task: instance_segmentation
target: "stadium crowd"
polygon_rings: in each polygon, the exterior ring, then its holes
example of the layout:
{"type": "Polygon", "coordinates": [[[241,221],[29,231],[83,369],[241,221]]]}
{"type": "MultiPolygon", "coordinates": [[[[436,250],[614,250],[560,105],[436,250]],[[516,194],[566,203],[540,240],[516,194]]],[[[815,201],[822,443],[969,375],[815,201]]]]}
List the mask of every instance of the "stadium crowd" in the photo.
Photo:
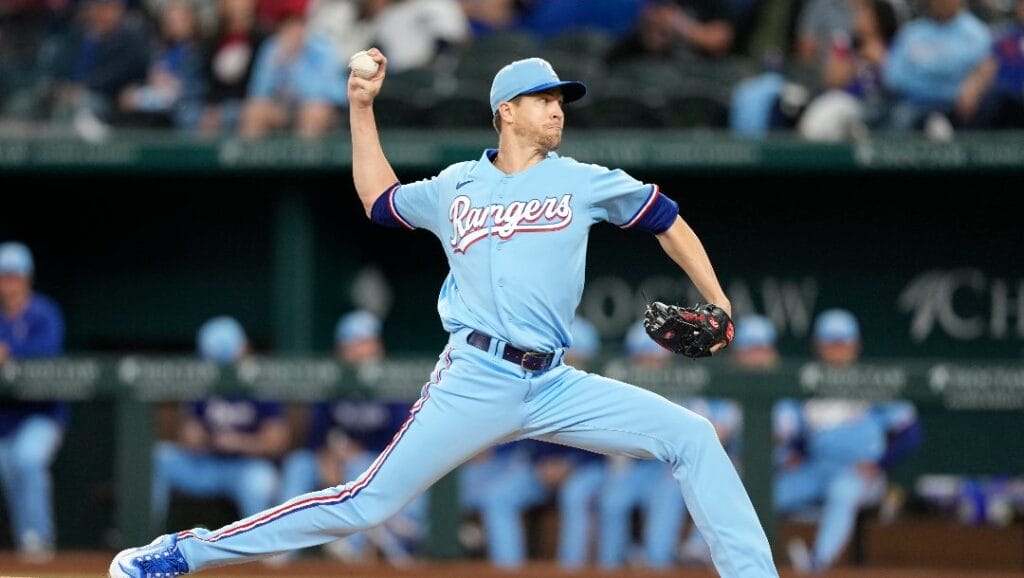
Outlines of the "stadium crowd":
{"type": "Polygon", "coordinates": [[[284,131],[311,139],[345,127],[347,57],[359,50],[378,45],[389,58],[389,79],[377,103],[379,123],[386,127],[478,127],[487,120],[487,87],[498,67],[517,57],[542,56],[565,78],[579,78],[594,87],[589,98],[568,110],[569,122],[577,126],[648,128],[719,128],[750,137],[790,130],[812,141],[857,138],[869,131],[923,131],[932,138],[949,138],[957,131],[1024,127],[1024,0],[887,0],[307,0],[5,0],[0,3],[0,121],[8,134],[73,133],[88,139],[103,139],[111,130],[164,128],[210,137],[234,135],[251,138],[284,131]]]}

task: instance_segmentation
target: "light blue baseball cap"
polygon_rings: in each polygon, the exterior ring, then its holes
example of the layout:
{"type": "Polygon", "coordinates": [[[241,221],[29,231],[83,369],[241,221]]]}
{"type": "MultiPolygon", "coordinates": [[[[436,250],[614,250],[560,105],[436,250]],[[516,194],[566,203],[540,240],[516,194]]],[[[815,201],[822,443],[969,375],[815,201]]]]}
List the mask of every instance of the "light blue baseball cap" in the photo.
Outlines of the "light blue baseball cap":
{"type": "Polygon", "coordinates": [[[586,319],[580,316],[577,316],[573,319],[570,331],[572,336],[572,345],[568,351],[583,359],[589,359],[596,355],[600,348],[600,341],[598,333],[595,327],[586,319]]]}
{"type": "Polygon", "coordinates": [[[343,344],[358,340],[378,338],[381,333],[381,320],[370,311],[360,310],[343,315],[338,321],[335,330],[335,344],[343,344]]]}
{"type": "Polygon", "coordinates": [[[814,339],[821,342],[853,342],[860,338],[859,323],[852,313],[843,309],[829,309],[819,314],[815,321],[813,333],[814,339]]]}
{"type": "Polygon", "coordinates": [[[777,339],[777,332],[771,321],[766,317],[760,315],[752,314],[737,319],[734,339],[731,346],[735,349],[746,349],[750,348],[774,346],[777,339]]]}
{"type": "Polygon", "coordinates": [[[671,353],[656,342],[647,334],[642,322],[638,321],[630,327],[626,335],[625,342],[626,353],[631,357],[645,356],[650,357],[659,357],[672,355],[671,353]]]}
{"type": "Polygon", "coordinates": [[[19,242],[10,241],[0,244],[0,274],[7,274],[25,276],[31,275],[34,270],[34,263],[31,251],[27,246],[19,242]]]}
{"type": "Polygon", "coordinates": [[[197,349],[202,358],[222,364],[229,364],[234,362],[243,352],[247,342],[247,337],[240,323],[234,318],[227,316],[219,316],[205,322],[200,328],[197,335],[197,349]]]}
{"type": "Polygon", "coordinates": [[[565,103],[569,103],[580,99],[587,93],[587,88],[583,83],[576,81],[561,81],[548,61],[540,58],[529,58],[512,62],[498,71],[493,80],[490,93],[490,101],[492,114],[496,113],[500,102],[510,101],[518,96],[540,92],[557,87],[561,87],[565,103]]]}

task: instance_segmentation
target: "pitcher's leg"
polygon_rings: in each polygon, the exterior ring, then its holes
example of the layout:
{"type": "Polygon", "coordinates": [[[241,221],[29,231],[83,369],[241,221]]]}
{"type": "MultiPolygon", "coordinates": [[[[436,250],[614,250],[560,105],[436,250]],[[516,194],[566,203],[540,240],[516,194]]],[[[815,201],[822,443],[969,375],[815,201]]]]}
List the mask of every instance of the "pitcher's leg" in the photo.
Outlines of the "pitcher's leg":
{"type": "Polygon", "coordinates": [[[536,397],[530,401],[527,431],[534,437],[601,452],[658,459],[670,465],[692,516],[709,544],[717,570],[725,578],[774,577],[778,575],[773,562],[769,545],[749,498],[711,423],[707,420],[651,392],[613,380],[567,368],[552,371],[536,397]]]}
{"type": "Polygon", "coordinates": [[[317,545],[375,526],[385,521],[454,467],[520,427],[522,416],[516,410],[498,411],[512,402],[502,397],[508,389],[500,382],[486,388],[472,381],[477,372],[459,373],[460,359],[446,351],[432,378],[431,385],[424,388],[424,395],[413,407],[408,418],[385,449],[365,472],[356,479],[343,485],[299,496],[283,504],[214,531],[196,529],[179,533],[178,549],[192,572],[219,565],[239,563],[285,551],[317,545]]]}

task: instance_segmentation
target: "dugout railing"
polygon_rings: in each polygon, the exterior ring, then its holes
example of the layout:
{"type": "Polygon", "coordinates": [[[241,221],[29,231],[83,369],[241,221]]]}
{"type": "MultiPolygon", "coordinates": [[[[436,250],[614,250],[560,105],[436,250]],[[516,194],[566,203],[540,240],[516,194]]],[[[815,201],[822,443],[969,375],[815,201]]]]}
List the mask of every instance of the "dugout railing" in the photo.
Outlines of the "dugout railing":
{"type": "MultiPolygon", "coordinates": [[[[733,398],[743,409],[741,460],[744,481],[766,530],[772,536],[776,522],[771,503],[772,457],[772,403],[781,398],[840,398],[872,401],[909,400],[916,404],[924,422],[925,443],[898,475],[907,478],[925,472],[1008,473],[1024,471],[1024,445],[1019,426],[1024,403],[1024,364],[1018,360],[978,363],[929,360],[866,362],[845,369],[827,368],[816,363],[791,360],[770,371],[744,371],[721,359],[701,361],[676,360],[664,369],[637,368],[621,358],[609,358],[594,367],[597,372],[641,386],[673,399],[698,396],[733,398]]],[[[303,403],[340,396],[367,396],[399,400],[414,400],[435,361],[430,358],[396,358],[379,365],[352,368],[323,357],[256,357],[230,368],[188,358],[139,356],[117,357],[76,357],[8,362],[0,366],[0,397],[19,400],[59,399],[80,402],[99,400],[113,405],[115,444],[115,525],[124,544],[148,541],[153,530],[145,513],[149,509],[151,451],[156,438],[155,417],[157,403],[195,399],[217,393],[242,393],[264,399],[303,403]]],[[[453,478],[449,475],[433,491],[429,551],[435,558],[459,555],[455,534],[459,517],[453,478]]]]}

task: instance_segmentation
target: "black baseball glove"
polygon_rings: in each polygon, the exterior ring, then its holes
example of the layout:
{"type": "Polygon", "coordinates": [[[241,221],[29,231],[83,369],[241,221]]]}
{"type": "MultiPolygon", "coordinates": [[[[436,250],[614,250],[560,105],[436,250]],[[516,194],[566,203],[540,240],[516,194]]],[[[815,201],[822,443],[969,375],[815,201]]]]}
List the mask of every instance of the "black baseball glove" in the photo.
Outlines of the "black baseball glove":
{"type": "Polygon", "coordinates": [[[713,304],[699,304],[689,307],[669,305],[659,302],[652,302],[647,308],[644,318],[644,326],[649,336],[663,347],[673,352],[692,358],[706,357],[711,355],[711,348],[719,343],[730,344],[734,335],[734,325],[728,314],[721,308],[713,304]]]}

